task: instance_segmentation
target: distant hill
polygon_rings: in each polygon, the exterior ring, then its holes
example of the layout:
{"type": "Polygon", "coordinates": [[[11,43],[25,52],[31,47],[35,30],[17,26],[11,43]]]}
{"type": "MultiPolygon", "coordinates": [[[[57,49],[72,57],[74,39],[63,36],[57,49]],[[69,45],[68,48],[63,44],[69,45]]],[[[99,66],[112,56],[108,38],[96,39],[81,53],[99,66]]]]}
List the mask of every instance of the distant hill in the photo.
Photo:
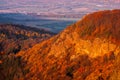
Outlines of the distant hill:
{"type": "Polygon", "coordinates": [[[66,26],[71,24],[75,22],[77,20],[70,18],[63,18],[59,17],[61,18],[56,18],[50,17],[50,18],[42,16],[33,15],[29,14],[15,13],[0,13],[0,24],[14,24],[21,25],[30,26],[43,29],[48,30],[52,32],[57,33],[64,29],[66,26]]]}
{"type": "Polygon", "coordinates": [[[0,63],[1,71],[0,70],[2,76],[3,75],[7,78],[5,79],[14,80],[21,80],[19,79],[26,80],[119,80],[120,78],[120,49],[120,36],[119,38],[120,30],[120,10],[108,10],[106,11],[101,11],[86,15],[79,21],[72,25],[68,27],[58,34],[33,46],[33,47],[23,51],[18,51],[20,52],[15,55],[10,55],[6,57],[4,55],[1,59],[1,65],[0,63]],[[15,65],[13,67],[9,64],[12,63],[15,65]],[[10,73],[4,74],[2,74],[6,71],[10,73]],[[10,70],[8,66],[5,65],[8,64],[11,68],[10,70]]]}
{"type": "Polygon", "coordinates": [[[21,25],[4,24],[3,24],[1,24],[0,27],[0,53],[2,54],[17,53],[18,51],[27,49],[31,47],[37,43],[38,43],[44,40],[49,38],[54,35],[54,33],[47,31],[43,29],[41,29],[30,27],[25,26],[21,25]]]}

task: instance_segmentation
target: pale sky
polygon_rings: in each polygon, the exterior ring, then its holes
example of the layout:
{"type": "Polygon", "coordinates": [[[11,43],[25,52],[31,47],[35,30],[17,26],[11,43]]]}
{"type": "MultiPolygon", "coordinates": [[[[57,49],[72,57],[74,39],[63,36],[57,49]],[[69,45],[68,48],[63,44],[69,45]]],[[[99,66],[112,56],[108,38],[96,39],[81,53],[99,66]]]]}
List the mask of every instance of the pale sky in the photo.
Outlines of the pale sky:
{"type": "Polygon", "coordinates": [[[15,12],[22,13],[30,13],[45,14],[72,14],[87,13],[100,10],[115,9],[120,9],[120,0],[0,0],[0,12],[11,13],[17,13],[15,12]]]}

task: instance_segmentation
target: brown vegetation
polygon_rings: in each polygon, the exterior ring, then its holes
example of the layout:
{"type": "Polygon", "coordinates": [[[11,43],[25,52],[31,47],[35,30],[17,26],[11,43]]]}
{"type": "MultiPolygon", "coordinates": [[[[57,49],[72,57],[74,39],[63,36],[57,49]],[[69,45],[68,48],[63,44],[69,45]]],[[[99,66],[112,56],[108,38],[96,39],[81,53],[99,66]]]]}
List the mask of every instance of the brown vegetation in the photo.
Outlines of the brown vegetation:
{"type": "Polygon", "coordinates": [[[16,53],[20,51],[21,50],[25,50],[31,47],[37,43],[38,43],[44,40],[49,38],[53,35],[55,34],[48,31],[42,30],[44,29],[39,29],[25,26],[21,25],[17,25],[5,24],[1,24],[0,27],[0,53],[3,54],[16,53]]]}
{"type": "Polygon", "coordinates": [[[102,11],[93,13],[88,15],[81,20],[71,26],[67,28],[57,35],[40,43],[25,51],[21,51],[15,55],[16,60],[12,60],[15,58],[8,57],[10,58],[1,58],[2,61],[0,65],[1,67],[5,66],[3,70],[2,69],[0,74],[5,76],[10,76],[14,72],[14,76],[10,77],[9,80],[17,80],[15,79],[21,80],[19,79],[28,80],[119,80],[120,78],[120,65],[119,67],[120,60],[119,55],[120,57],[120,36],[119,38],[120,30],[120,23],[119,25],[120,19],[120,10],[114,10],[110,11],[102,11]],[[15,78],[14,78],[17,73],[13,70],[9,73],[5,75],[1,73],[5,71],[9,72],[9,68],[5,65],[3,64],[7,63],[8,65],[12,61],[8,62],[4,62],[7,60],[5,59],[9,59],[14,61],[18,66],[12,66],[18,71],[20,72],[19,77],[15,78]],[[21,62],[21,65],[17,64],[17,62],[21,62]],[[22,68],[18,67],[22,65],[22,68]]]}

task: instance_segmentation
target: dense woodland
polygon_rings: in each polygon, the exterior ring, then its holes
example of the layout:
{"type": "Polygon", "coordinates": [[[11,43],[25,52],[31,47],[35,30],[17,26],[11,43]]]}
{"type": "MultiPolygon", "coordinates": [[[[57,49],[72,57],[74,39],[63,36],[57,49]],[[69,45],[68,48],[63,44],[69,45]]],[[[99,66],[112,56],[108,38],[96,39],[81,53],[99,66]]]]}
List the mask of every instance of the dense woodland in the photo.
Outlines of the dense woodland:
{"type": "Polygon", "coordinates": [[[49,38],[54,35],[56,34],[49,31],[43,30],[45,29],[40,29],[26,26],[22,25],[5,24],[0,24],[0,73],[1,77],[0,75],[0,80],[13,80],[14,75],[15,76],[19,77],[20,76],[24,76],[23,65],[21,65],[25,63],[21,62],[21,57],[16,57],[16,54],[20,51],[24,51],[30,48],[36,44],[41,42],[49,38]]]}
{"type": "Polygon", "coordinates": [[[3,54],[17,53],[18,52],[21,50],[25,50],[31,47],[37,43],[38,43],[44,40],[49,38],[54,35],[55,35],[54,33],[47,31],[43,29],[40,29],[26,26],[20,25],[5,24],[1,24],[0,27],[0,53],[3,54]]]}
{"type": "MultiPolygon", "coordinates": [[[[11,45],[13,45],[11,39],[15,40],[13,41],[21,40],[21,41],[18,47],[13,47],[16,49],[15,50],[20,48],[21,49],[14,52],[14,50],[6,53],[5,48],[1,47],[0,65],[0,80],[53,80],[120,80],[120,35],[119,37],[120,31],[120,10],[109,10],[107,11],[102,11],[93,13],[85,16],[83,19],[68,27],[64,30],[58,34],[52,37],[50,36],[55,35],[49,32],[43,34],[44,36],[41,37],[41,33],[32,32],[31,29],[23,31],[19,31],[19,29],[15,30],[8,30],[8,32],[12,35],[8,37],[7,36],[3,31],[1,35],[1,41],[3,41],[2,39],[7,39],[9,40],[11,45]],[[26,45],[29,47],[22,47],[22,42],[24,42],[24,46],[26,44],[37,44],[32,47],[30,45],[26,45]],[[24,36],[20,37],[19,38],[17,33],[22,34],[20,35],[24,34],[24,36]],[[33,41],[29,40],[29,39],[33,39],[35,41],[33,41]],[[17,35],[13,35],[15,32],[17,35]],[[41,39],[46,39],[42,41],[41,40],[41,39]]],[[[3,45],[3,42],[1,42],[1,46],[3,45]]],[[[1,30],[4,31],[6,30],[1,30]]]]}

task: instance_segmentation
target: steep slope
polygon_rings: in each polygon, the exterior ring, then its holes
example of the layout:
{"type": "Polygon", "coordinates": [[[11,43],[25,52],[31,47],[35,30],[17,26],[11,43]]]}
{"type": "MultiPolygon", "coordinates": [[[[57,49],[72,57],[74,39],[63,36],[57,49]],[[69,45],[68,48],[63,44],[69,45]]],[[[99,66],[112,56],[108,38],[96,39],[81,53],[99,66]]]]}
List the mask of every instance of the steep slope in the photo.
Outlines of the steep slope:
{"type": "MultiPolygon", "coordinates": [[[[22,51],[16,56],[21,56],[24,61],[26,62],[24,70],[28,70],[27,71],[24,75],[25,75],[24,79],[33,80],[82,80],[107,80],[111,79],[112,80],[112,76],[115,76],[112,73],[119,71],[118,69],[115,69],[115,65],[119,63],[114,63],[119,60],[117,60],[116,56],[119,56],[120,50],[120,35],[119,37],[120,31],[120,10],[116,10],[108,11],[110,10],[106,11],[103,11],[97,12],[87,15],[81,20],[70,26],[57,35],[41,43],[36,45],[30,49],[26,51],[22,51]]],[[[116,76],[119,77],[118,73],[116,73],[116,76]]]]}

